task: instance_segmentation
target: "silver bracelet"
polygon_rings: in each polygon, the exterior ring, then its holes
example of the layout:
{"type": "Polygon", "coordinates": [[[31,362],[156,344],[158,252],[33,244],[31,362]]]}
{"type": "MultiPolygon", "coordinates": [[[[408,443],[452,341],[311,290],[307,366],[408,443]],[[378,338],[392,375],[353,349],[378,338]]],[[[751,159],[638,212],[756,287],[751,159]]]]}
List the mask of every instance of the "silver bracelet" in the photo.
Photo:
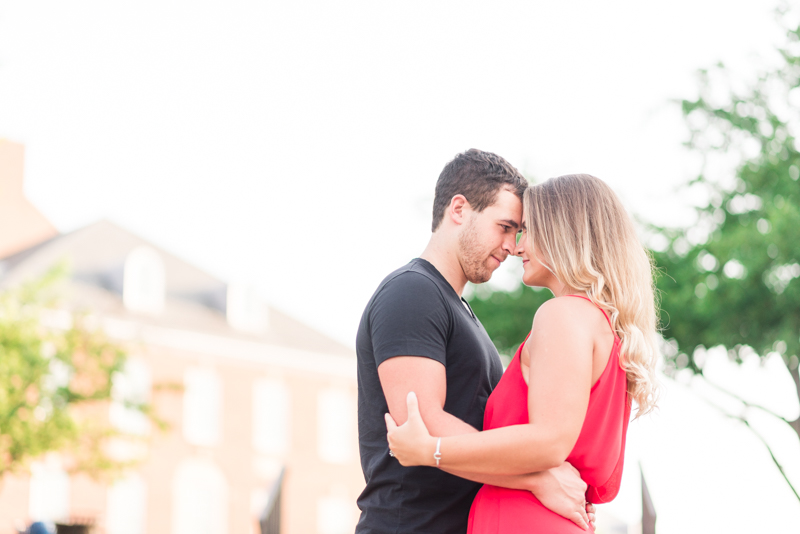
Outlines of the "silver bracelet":
{"type": "Polygon", "coordinates": [[[440,436],[437,440],[436,450],[433,456],[436,461],[436,464],[437,468],[440,464],[440,461],[442,456],[440,452],[441,438],[440,436]]]}

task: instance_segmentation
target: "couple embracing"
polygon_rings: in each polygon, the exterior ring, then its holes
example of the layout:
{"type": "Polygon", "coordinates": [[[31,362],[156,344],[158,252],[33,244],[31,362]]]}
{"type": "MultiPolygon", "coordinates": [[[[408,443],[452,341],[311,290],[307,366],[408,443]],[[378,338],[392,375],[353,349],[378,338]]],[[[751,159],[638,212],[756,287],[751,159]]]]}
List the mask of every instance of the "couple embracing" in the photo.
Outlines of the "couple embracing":
{"type": "Polygon", "coordinates": [[[567,533],[593,531],[593,503],[608,502],[617,495],[621,478],[627,426],[633,401],[642,415],[653,407],[656,317],[651,263],[621,202],[606,184],[590,175],[567,175],[530,186],[516,168],[495,154],[473,149],[458,155],[445,166],[436,184],[431,238],[421,256],[385,277],[366,306],[357,334],[359,445],[366,486],[358,501],[361,512],[357,534],[456,534],[567,533]],[[522,258],[524,284],[549,289],[555,296],[536,311],[531,330],[504,373],[494,345],[462,294],[467,282],[485,283],[509,254],[522,258]]]}

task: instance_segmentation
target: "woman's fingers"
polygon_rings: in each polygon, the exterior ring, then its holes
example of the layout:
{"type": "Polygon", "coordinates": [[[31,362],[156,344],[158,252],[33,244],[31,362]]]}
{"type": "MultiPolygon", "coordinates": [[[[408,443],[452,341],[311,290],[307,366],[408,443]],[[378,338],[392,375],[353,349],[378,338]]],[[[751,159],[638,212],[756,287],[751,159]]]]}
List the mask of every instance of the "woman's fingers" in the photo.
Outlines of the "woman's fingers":
{"type": "Polygon", "coordinates": [[[385,421],[387,429],[387,440],[391,454],[404,466],[417,465],[425,465],[425,457],[420,455],[420,451],[425,450],[425,439],[430,437],[420,414],[418,400],[414,392],[410,392],[407,396],[407,418],[406,422],[398,426],[390,414],[385,414],[385,421]]]}
{"type": "Polygon", "coordinates": [[[390,414],[386,412],[385,416],[385,420],[388,433],[389,432],[390,432],[397,428],[397,426],[394,420],[390,414]]]}
{"type": "Polygon", "coordinates": [[[414,391],[410,391],[407,396],[407,400],[408,420],[410,421],[414,418],[422,419],[419,410],[418,400],[414,391]]]}

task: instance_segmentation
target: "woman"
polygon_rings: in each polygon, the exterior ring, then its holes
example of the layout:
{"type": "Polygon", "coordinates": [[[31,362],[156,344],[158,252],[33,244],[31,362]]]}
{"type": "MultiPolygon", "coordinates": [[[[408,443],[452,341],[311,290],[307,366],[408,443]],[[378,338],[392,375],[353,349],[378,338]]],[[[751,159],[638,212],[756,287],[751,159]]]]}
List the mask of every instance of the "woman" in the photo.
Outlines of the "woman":
{"type": "MultiPolygon", "coordinates": [[[[429,465],[448,470],[487,474],[518,474],[536,472],[570,462],[588,485],[587,500],[594,503],[608,502],[617,495],[621,478],[626,433],[632,402],[637,402],[639,416],[654,407],[656,346],[656,307],[650,258],[637,239],[632,222],[615,194],[604,182],[590,175],[567,175],[530,187],[525,191],[523,232],[516,251],[523,261],[525,285],[548,288],[556,296],[537,310],[531,331],[488,400],[482,433],[438,438],[430,436],[419,415],[415,394],[409,394],[409,420],[400,427],[386,414],[390,450],[403,465],[429,465]]],[[[579,526],[545,508],[530,492],[484,485],[476,497],[470,512],[470,534],[534,532],[560,533],[583,532],[579,526]]]]}

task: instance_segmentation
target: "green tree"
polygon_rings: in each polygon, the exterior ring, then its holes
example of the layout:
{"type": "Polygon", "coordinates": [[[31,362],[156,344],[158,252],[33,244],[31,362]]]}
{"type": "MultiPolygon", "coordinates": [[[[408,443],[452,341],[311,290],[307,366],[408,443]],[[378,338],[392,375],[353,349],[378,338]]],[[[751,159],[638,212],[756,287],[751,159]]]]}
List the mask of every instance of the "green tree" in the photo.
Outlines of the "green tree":
{"type": "Polygon", "coordinates": [[[472,308],[481,321],[501,355],[507,358],[512,357],[530,330],[535,311],[546,301],[553,297],[549,290],[529,288],[521,284],[514,292],[487,291],[482,288],[473,292],[469,301],[472,308]]]}
{"type": "MultiPolygon", "coordinates": [[[[739,364],[750,352],[765,358],[777,353],[782,357],[800,396],[800,165],[800,27],[782,27],[787,39],[780,49],[777,63],[741,89],[723,64],[701,71],[698,98],[680,102],[690,135],[687,147],[700,156],[703,163],[701,173],[687,185],[708,199],[697,211],[697,223],[685,228],[649,228],[666,243],[662,250],[653,252],[659,273],[659,288],[667,375],[686,369],[705,380],[703,366],[707,347],[725,346],[731,359],[739,364]]],[[[529,331],[532,314],[550,294],[519,288],[511,293],[475,294],[470,302],[501,352],[512,352],[529,331]]],[[[712,386],[738,400],[743,407],[766,412],[788,424],[800,438],[800,418],[790,420],[708,382],[712,386]]],[[[753,428],[745,410],[738,414],[727,413],[749,427],[762,440],[792,491],[800,498],[765,439],[753,428]]],[[[779,20],[784,20],[785,11],[779,11],[779,20]]]]}
{"type": "MultiPolygon", "coordinates": [[[[724,64],[701,72],[699,97],[681,103],[691,133],[687,146],[702,157],[703,168],[691,185],[704,192],[709,202],[698,209],[698,223],[691,228],[661,229],[669,246],[654,255],[665,276],[660,277],[659,286],[662,291],[662,320],[664,338],[676,340],[666,349],[667,373],[685,368],[702,377],[706,347],[726,346],[731,359],[739,363],[753,351],[762,358],[780,353],[793,380],[800,400],[800,374],[797,366],[800,349],[800,163],[800,27],[785,28],[786,42],[779,50],[780,62],[745,87],[738,90],[724,64]]],[[[786,422],[800,438],[800,418],[790,420],[729,393],[747,407],[762,410],[786,422]]],[[[773,454],[773,459],[796,496],[800,497],[773,454]]],[[[746,415],[734,415],[744,423],[753,429],[746,415]]]]}
{"type": "MultiPolygon", "coordinates": [[[[53,315],[57,301],[59,281],[65,277],[65,268],[59,267],[50,271],[43,277],[0,293],[0,479],[5,473],[24,468],[28,461],[49,451],[64,451],[69,461],[69,470],[84,472],[96,477],[106,473],[113,473],[127,465],[108,456],[104,449],[107,439],[120,434],[97,415],[112,399],[113,376],[123,370],[126,358],[125,352],[106,338],[100,329],[92,327],[86,317],[72,316],[67,328],[53,328],[46,318],[53,315]]],[[[132,403],[131,408],[150,413],[150,405],[132,403]]]]}

